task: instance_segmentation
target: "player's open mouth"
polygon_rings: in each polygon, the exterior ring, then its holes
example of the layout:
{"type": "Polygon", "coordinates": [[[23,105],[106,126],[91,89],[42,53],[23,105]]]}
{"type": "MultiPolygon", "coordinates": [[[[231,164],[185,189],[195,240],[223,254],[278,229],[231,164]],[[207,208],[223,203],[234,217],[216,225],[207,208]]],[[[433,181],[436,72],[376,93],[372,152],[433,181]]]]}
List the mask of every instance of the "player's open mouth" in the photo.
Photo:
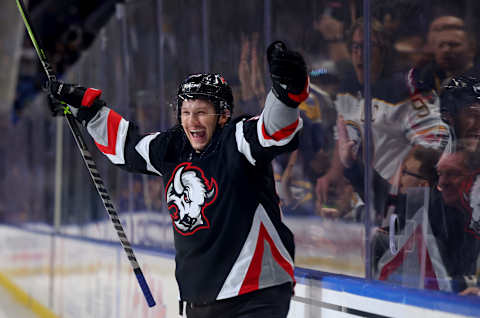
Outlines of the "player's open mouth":
{"type": "Polygon", "coordinates": [[[192,137],[192,138],[196,139],[200,139],[205,137],[206,133],[204,130],[191,130],[190,133],[192,137]]]}

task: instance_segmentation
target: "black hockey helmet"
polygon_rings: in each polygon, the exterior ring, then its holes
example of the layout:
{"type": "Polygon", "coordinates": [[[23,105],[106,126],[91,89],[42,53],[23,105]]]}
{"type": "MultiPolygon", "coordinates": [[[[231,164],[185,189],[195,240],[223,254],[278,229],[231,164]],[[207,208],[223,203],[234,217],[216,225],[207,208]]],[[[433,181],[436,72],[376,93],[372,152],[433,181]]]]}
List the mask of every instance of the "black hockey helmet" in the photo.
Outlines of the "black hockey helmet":
{"type": "Polygon", "coordinates": [[[441,95],[441,101],[440,105],[441,117],[443,121],[450,125],[454,125],[454,120],[462,108],[478,103],[480,104],[480,76],[476,74],[471,73],[452,78],[445,87],[441,95]]]}
{"type": "Polygon", "coordinates": [[[231,115],[233,112],[233,98],[232,89],[223,77],[219,74],[194,74],[189,76],[184,80],[183,80],[178,89],[177,96],[177,117],[180,121],[181,108],[183,101],[187,99],[204,98],[212,102],[219,114],[227,111],[228,110],[231,115]]]}

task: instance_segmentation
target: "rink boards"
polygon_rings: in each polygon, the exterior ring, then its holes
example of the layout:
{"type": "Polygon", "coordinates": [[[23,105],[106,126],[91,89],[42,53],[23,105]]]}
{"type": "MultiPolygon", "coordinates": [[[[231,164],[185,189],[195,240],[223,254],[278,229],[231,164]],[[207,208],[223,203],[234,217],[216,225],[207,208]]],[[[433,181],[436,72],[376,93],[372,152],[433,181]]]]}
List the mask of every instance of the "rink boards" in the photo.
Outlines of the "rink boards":
{"type": "MultiPolygon", "coordinates": [[[[154,308],[148,308],[122,249],[118,243],[76,237],[69,235],[55,236],[39,230],[28,230],[0,225],[0,245],[1,249],[0,284],[41,317],[98,317],[102,318],[119,317],[178,317],[178,294],[174,276],[174,263],[173,254],[135,247],[136,254],[157,303],[154,308]]],[[[480,316],[480,301],[473,297],[460,297],[448,294],[411,290],[353,277],[297,268],[295,273],[297,282],[296,293],[292,302],[289,318],[332,317],[359,317],[372,314],[376,317],[453,317],[480,316]]]]}

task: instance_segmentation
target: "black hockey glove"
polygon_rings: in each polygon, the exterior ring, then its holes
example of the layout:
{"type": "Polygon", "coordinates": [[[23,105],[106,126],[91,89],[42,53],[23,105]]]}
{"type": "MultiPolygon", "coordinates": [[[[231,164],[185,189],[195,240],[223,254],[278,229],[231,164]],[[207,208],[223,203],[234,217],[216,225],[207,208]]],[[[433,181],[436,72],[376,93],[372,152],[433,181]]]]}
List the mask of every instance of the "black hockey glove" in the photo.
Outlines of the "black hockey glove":
{"type": "Polygon", "coordinates": [[[280,41],[271,43],[267,50],[267,58],[269,65],[273,86],[273,92],[277,97],[280,100],[288,106],[295,108],[308,97],[309,83],[306,64],[302,56],[297,52],[289,51],[284,43],[280,41]]]}
{"type": "Polygon", "coordinates": [[[91,88],[87,88],[73,84],[69,84],[57,81],[50,82],[49,104],[52,115],[56,116],[68,113],[69,112],[80,122],[85,126],[91,118],[93,118],[101,107],[105,106],[105,102],[99,98],[101,94],[101,90],[91,88]],[[69,110],[66,105],[73,107],[74,109],[69,110]]]}
{"type": "Polygon", "coordinates": [[[53,96],[53,94],[49,93],[47,97],[47,100],[50,111],[52,116],[63,116],[66,112],[70,112],[69,111],[67,104],[60,101],[53,96]]]}

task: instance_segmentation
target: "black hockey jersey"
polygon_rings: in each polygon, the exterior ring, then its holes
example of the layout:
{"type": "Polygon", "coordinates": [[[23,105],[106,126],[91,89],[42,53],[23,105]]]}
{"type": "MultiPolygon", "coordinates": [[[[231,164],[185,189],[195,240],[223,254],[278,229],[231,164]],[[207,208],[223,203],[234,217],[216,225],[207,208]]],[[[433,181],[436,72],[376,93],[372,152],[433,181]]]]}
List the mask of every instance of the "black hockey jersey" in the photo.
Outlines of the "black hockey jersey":
{"type": "Polygon", "coordinates": [[[270,161],[278,154],[295,149],[298,142],[297,132],[302,128],[302,121],[297,110],[285,106],[270,92],[264,110],[260,116],[252,118],[241,118],[233,121],[222,128],[217,128],[210,143],[201,154],[193,151],[180,125],[167,131],[141,136],[135,126],[107,107],[102,108],[88,124],[87,129],[102,152],[115,164],[132,171],[160,175],[164,179],[166,200],[172,221],[176,251],[176,277],[179,287],[181,299],[194,303],[205,303],[232,297],[268,287],[294,281],[294,238],[290,230],[283,224],[270,161]],[[274,129],[275,133],[268,135],[265,126],[274,129]]]}

